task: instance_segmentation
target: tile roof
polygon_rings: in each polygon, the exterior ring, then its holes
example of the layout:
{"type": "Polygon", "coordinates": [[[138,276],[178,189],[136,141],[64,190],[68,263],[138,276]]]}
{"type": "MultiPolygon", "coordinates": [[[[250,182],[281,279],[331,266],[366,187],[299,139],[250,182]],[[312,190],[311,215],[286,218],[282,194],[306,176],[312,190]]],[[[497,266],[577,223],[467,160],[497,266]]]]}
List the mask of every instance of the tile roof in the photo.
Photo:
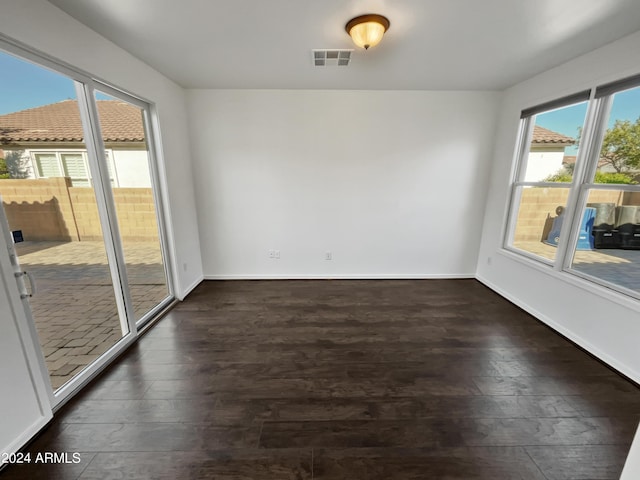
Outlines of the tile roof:
{"type": "Polygon", "coordinates": [[[550,130],[536,125],[535,124],[532,139],[532,143],[539,144],[557,144],[572,145],[576,143],[575,139],[550,130]]]}
{"type": "MultiPolygon", "coordinates": [[[[24,142],[82,142],[84,136],[81,123],[78,105],[76,100],[66,100],[60,102],[20,111],[14,112],[0,116],[0,143],[5,144],[24,142]]],[[[117,100],[98,100],[97,104],[103,135],[104,142],[144,142],[144,131],[140,109],[127,103],[117,100]]]]}

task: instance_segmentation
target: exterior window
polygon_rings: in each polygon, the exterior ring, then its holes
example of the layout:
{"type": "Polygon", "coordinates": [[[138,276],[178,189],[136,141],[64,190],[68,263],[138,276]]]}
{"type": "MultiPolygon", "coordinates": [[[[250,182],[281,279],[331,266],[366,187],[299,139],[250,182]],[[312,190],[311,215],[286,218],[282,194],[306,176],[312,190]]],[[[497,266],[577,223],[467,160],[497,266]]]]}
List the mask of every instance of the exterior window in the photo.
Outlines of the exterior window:
{"type": "Polygon", "coordinates": [[[58,177],[62,176],[62,172],[60,166],[56,153],[40,153],[34,155],[36,162],[37,169],[39,177],[58,177]]]}
{"type": "MultiPolygon", "coordinates": [[[[72,187],[91,187],[91,176],[89,172],[87,155],[86,151],[64,152],[32,152],[39,178],[61,177],[63,176],[71,178],[72,187]]],[[[105,155],[107,163],[107,167],[112,186],[117,186],[110,152],[106,150],[105,155]]]]}
{"type": "Polygon", "coordinates": [[[89,187],[90,185],[88,170],[85,163],[84,155],[80,153],[69,154],[68,152],[60,154],[62,164],[64,169],[65,175],[70,178],[73,186],[77,187],[81,186],[85,187],[89,187]]]}
{"type": "Polygon", "coordinates": [[[521,136],[523,145],[520,151],[518,174],[512,190],[512,204],[509,235],[507,241],[507,247],[518,250],[545,262],[553,262],[556,257],[561,229],[563,225],[577,156],[577,147],[587,111],[587,100],[549,110],[523,115],[521,136]]]}
{"type": "Polygon", "coordinates": [[[513,183],[509,217],[505,240],[506,249],[549,265],[558,271],[564,271],[640,299],[640,75],[595,88],[595,93],[585,92],[522,112],[517,172],[513,183]],[[589,126],[583,126],[588,116],[589,126]]]}
{"type": "Polygon", "coordinates": [[[640,86],[608,95],[608,91],[597,100],[601,105],[598,121],[599,134],[595,140],[589,168],[585,174],[585,181],[580,188],[580,207],[583,217],[591,219],[590,244],[581,249],[580,241],[572,253],[571,270],[601,283],[638,294],[640,293],[640,188],[637,184],[640,180],[640,86]]]}

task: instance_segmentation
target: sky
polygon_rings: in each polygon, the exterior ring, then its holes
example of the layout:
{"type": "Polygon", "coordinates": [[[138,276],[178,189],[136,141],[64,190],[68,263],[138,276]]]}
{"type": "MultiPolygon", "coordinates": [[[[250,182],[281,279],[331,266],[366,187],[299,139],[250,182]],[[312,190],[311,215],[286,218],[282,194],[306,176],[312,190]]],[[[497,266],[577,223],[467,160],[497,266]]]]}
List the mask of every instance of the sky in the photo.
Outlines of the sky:
{"type": "MultiPolygon", "coordinates": [[[[0,115],[53,103],[69,99],[76,99],[75,85],[73,80],[62,75],[0,51],[0,115]]],[[[99,94],[98,99],[109,98],[99,94]]]]}
{"type": "MultiPolygon", "coordinates": [[[[587,109],[587,101],[583,103],[537,115],[536,120],[536,124],[543,127],[575,138],[578,133],[578,128],[583,126],[585,116],[587,109]]],[[[625,91],[620,92],[615,95],[611,113],[608,124],[608,128],[612,126],[616,119],[627,120],[634,122],[640,117],[640,87],[625,91]]]]}
{"type": "MultiPolygon", "coordinates": [[[[570,137],[577,138],[579,130],[583,125],[587,110],[587,102],[582,103],[540,114],[536,116],[536,125],[561,133],[570,137]]],[[[612,127],[616,120],[628,120],[635,122],[640,116],[640,87],[616,93],[613,102],[607,126],[607,128],[612,127]]],[[[565,155],[576,155],[578,149],[576,145],[565,149],[565,155]]]]}

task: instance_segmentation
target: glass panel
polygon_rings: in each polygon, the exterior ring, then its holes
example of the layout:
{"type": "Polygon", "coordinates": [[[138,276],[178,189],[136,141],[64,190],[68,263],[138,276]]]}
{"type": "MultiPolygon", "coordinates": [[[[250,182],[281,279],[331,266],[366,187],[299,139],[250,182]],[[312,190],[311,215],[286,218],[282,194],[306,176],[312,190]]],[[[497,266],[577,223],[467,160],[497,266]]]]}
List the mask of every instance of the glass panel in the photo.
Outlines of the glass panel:
{"type": "Polygon", "coordinates": [[[588,202],[583,214],[585,218],[591,219],[587,226],[588,242],[578,243],[578,249],[574,254],[571,268],[577,271],[605,281],[640,293],[640,193],[621,190],[612,191],[600,190],[590,190],[588,198],[588,202]]]}
{"type": "Polygon", "coordinates": [[[595,176],[594,183],[624,184],[637,184],[640,179],[640,88],[636,88],[617,93],[613,97],[612,106],[602,144],[598,166],[595,176]]]}
{"type": "Polygon", "coordinates": [[[126,265],[130,291],[133,302],[134,314],[136,321],[140,320],[143,316],[169,296],[169,292],[160,240],[149,161],[150,157],[147,146],[145,135],[143,110],[137,106],[97,91],[96,99],[104,144],[111,154],[110,159],[113,163],[113,174],[118,180],[118,186],[112,188],[126,265]]]}
{"type": "MultiPolygon", "coordinates": [[[[62,174],[57,156],[55,153],[47,153],[45,154],[34,154],[39,177],[61,177],[62,174]]],[[[22,155],[22,151],[20,151],[15,153],[22,155]]]]}
{"type": "Polygon", "coordinates": [[[561,228],[565,217],[564,212],[570,188],[517,187],[516,198],[519,205],[512,246],[519,249],[552,261],[555,259],[561,228]]]}
{"type": "Polygon", "coordinates": [[[527,159],[523,159],[526,165],[523,181],[532,182],[571,182],[572,175],[577,156],[579,139],[586,115],[587,107],[587,101],[577,104],[542,113],[535,116],[531,142],[527,159]]]}
{"type": "MultiPolygon", "coordinates": [[[[9,224],[18,242],[16,248],[22,268],[35,277],[38,290],[29,303],[54,391],[116,344],[128,332],[126,320],[119,318],[116,295],[121,295],[120,285],[114,285],[107,257],[94,188],[73,186],[70,177],[62,177],[57,158],[61,156],[58,138],[65,138],[65,148],[86,151],[74,80],[0,52],[0,141],[9,169],[9,178],[0,180],[0,194],[9,224]],[[34,155],[40,176],[51,178],[36,178],[30,156],[22,154],[31,147],[45,149],[52,153],[34,155]]],[[[67,175],[76,175],[77,160],[82,154],[66,157],[67,175]]]]}
{"type": "Polygon", "coordinates": [[[72,186],[75,187],[86,187],[90,186],[88,175],[88,168],[82,153],[75,153],[73,154],[66,153],[61,154],[61,158],[66,177],[71,178],[72,186]]]}

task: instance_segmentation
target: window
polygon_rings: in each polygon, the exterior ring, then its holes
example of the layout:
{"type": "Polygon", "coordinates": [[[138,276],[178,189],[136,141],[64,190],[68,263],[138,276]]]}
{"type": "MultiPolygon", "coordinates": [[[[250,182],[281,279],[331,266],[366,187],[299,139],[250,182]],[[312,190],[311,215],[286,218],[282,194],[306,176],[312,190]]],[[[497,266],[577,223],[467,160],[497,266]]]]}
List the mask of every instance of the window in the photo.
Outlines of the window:
{"type": "MultiPolygon", "coordinates": [[[[86,151],[74,151],[36,152],[32,151],[32,153],[37,172],[38,177],[42,178],[59,177],[69,177],[73,187],[91,187],[91,176],[89,172],[87,153],[86,151]]],[[[114,169],[110,152],[106,150],[105,157],[112,186],[118,186],[114,173],[114,169]]]]}
{"type": "Polygon", "coordinates": [[[506,249],[634,297],[640,297],[640,76],[597,87],[594,92],[585,92],[524,111],[522,115],[517,173],[512,186],[511,205],[505,243],[506,249]],[[585,118],[591,119],[585,127],[585,118]]]}
{"type": "Polygon", "coordinates": [[[600,106],[597,120],[597,133],[592,151],[589,167],[585,173],[585,181],[580,185],[579,210],[585,218],[592,219],[589,240],[589,248],[575,250],[572,255],[570,267],[571,271],[607,286],[636,294],[640,293],[640,188],[638,184],[640,180],[640,87],[628,88],[621,82],[616,90],[616,85],[596,90],[596,103],[600,106]]]}
{"type": "Polygon", "coordinates": [[[513,185],[512,198],[511,228],[507,246],[545,262],[554,262],[560,235],[563,224],[577,157],[577,147],[587,112],[588,91],[579,96],[559,101],[557,104],[526,112],[522,114],[521,135],[522,143],[517,178],[513,185]]]}
{"type": "Polygon", "coordinates": [[[42,153],[34,155],[36,165],[39,177],[57,177],[62,176],[62,172],[59,161],[55,153],[42,153]]]}

